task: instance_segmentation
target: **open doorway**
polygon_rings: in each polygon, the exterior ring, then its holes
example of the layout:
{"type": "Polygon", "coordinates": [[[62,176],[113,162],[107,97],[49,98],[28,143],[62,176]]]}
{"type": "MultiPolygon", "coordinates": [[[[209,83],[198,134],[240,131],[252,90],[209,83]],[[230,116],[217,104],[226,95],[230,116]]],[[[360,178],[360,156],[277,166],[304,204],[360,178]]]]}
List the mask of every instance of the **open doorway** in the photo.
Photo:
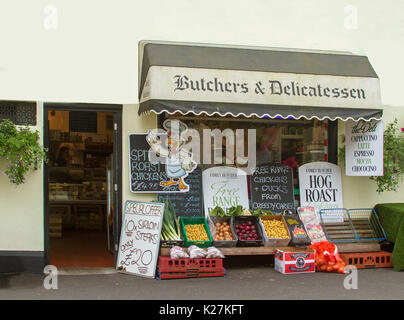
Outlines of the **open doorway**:
{"type": "Polygon", "coordinates": [[[47,250],[49,263],[59,268],[98,268],[115,266],[117,235],[119,231],[119,212],[120,205],[118,193],[120,160],[117,132],[117,112],[92,110],[75,108],[70,109],[54,108],[49,104],[45,109],[47,121],[47,142],[49,162],[45,171],[47,228],[47,250]]]}

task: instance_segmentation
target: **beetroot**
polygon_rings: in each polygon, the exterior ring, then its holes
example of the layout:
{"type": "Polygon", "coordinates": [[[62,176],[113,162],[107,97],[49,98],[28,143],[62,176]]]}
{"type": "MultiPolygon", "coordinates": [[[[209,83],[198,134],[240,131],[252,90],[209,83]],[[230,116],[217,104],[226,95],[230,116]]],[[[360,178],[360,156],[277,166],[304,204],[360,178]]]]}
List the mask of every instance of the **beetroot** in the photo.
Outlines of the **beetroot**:
{"type": "Polygon", "coordinates": [[[235,226],[236,232],[240,240],[247,241],[254,241],[258,240],[259,236],[258,238],[257,228],[252,221],[246,221],[248,222],[243,222],[236,225],[235,226]]]}

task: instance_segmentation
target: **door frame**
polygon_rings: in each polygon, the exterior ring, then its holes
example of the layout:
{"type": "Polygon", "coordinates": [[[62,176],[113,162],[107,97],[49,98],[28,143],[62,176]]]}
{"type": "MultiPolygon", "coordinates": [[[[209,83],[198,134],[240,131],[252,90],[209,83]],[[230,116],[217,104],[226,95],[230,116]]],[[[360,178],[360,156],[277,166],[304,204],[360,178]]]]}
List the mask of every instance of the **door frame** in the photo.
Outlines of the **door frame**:
{"type": "MultiPolygon", "coordinates": [[[[49,125],[48,110],[70,111],[83,111],[106,112],[113,113],[114,116],[113,153],[116,160],[115,166],[116,178],[116,189],[114,190],[114,194],[116,205],[114,209],[113,221],[114,225],[114,241],[115,245],[114,252],[114,260],[116,266],[117,252],[117,246],[119,246],[119,241],[122,222],[122,112],[123,106],[119,104],[79,103],[60,103],[44,102],[43,108],[44,126],[44,132],[43,139],[44,147],[49,148],[49,125]]],[[[50,247],[49,224],[49,205],[48,164],[45,162],[43,171],[44,195],[44,265],[50,265],[50,247]]]]}

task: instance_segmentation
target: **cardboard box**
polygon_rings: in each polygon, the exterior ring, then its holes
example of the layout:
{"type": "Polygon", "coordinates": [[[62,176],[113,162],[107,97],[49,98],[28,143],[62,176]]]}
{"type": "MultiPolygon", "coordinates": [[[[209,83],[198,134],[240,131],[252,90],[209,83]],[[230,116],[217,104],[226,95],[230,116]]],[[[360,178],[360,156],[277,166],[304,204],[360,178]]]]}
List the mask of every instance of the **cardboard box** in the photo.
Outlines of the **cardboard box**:
{"type": "Polygon", "coordinates": [[[288,248],[276,248],[274,252],[275,262],[275,270],[283,274],[291,274],[310,273],[315,272],[315,250],[308,249],[288,248]]]}

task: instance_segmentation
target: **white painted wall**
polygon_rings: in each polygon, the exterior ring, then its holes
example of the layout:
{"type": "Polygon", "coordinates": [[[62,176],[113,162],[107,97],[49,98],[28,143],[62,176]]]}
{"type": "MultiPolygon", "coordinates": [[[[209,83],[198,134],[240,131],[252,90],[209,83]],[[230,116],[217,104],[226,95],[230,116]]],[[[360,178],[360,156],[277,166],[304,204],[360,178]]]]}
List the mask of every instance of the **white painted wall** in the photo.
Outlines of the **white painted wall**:
{"type": "MultiPolygon", "coordinates": [[[[397,115],[403,125],[402,77],[404,69],[401,56],[404,49],[404,21],[401,16],[404,11],[404,1],[388,0],[381,2],[377,0],[310,0],[304,1],[246,0],[171,0],[154,0],[144,1],[122,0],[113,1],[97,0],[78,1],[44,0],[1,0],[0,5],[0,99],[73,102],[124,103],[123,146],[123,200],[136,199],[152,199],[151,195],[136,196],[130,193],[128,183],[127,134],[133,132],[143,132],[155,123],[155,117],[147,116],[141,119],[137,118],[138,88],[138,41],[143,40],[157,40],[290,48],[344,51],[367,55],[380,78],[382,101],[385,106],[385,121],[397,115]],[[347,5],[354,5],[357,12],[357,28],[349,29],[355,19],[351,11],[343,12],[347,5]]],[[[29,183],[17,191],[12,188],[0,177],[1,222],[0,227],[0,249],[37,250],[43,248],[42,171],[34,173],[29,183]]],[[[395,202],[404,199],[404,192],[376,195],[374,184],[367,178],[343,177],[344,189],[344,201],[346,206],[370,206],[377,202],[395,202]]],[[[40,131],[43,125],[39,122],[40,131]]]]}
{"type": "Polygon", "coordinates": [[[404,66],[401,62],[401,54],[404,50],[404,22],[402,18],[404,2],[395,0],[380,1],[376,0],[292,0],[286,1],[264,0],[203,0],[156,0],[144,1],[122,0],[113,1],[97,0],[82,1],[78,0],[2,0],[0,4],[0,98],[48,101],[68,101],[116,103],[137,103],[138,41],[143,40],[158,40],[308,49],[347,51],[367,55],[381,79],[383,103],[389,105],[402,105],[401,86],[398,75],[404,73],[404,66]],[[350,22],[350,12],[344,13],[344,7],[354,4],[357,10],[357,29],[346,29],[343,25],[350,22]],[[56,29],[46,29],[51,23],[54,16],[57,21],[56,29]]]}
{"type": "MultiPolygon", "coordinates": [[[[44,245],[43,228],[43,191],[43,165],[39,170],[31,172],[27,175],[27,183],[17,186],[12,185],[4,174],[0,174],[0,250],[30,250],[39,251],[43,250],[44,245]]],[[[37,119],[37,125],[29,127],[32,131],[37,130],[40,132],[40,143],[43,144],[43,137],[42,133],[43,123],[43,104],[38,102],[37,119]]],[[[0,160],[0,172],[6,169],[7,165],[6,160],[0,160]]]]}

